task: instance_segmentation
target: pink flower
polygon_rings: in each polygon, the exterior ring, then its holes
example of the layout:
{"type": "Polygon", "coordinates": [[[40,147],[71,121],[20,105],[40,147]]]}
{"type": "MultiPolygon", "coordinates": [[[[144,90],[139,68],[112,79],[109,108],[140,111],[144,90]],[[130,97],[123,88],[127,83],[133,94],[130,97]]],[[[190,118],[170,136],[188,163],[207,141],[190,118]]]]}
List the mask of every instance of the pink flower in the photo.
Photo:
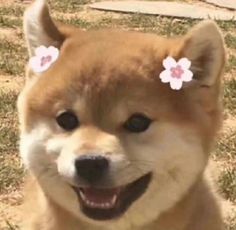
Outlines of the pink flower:
{"type": "Polygon", "coordinates": [[[56,48],[52,46],[48,47],[48,48],[44,46],[39,46],[41,47],[36,48],[35,52],[35,56],[31,57],[29,61],[29,64],[32,69],[35,73],[40,73],[45,71],[58,59],[59,55],[59,50],[56,48]]]}
{"type": "Polygon", "coordinates": [[[170,56],[163,60],[163,65],[165,68],[165,70],[160,73],[160,78],[163,83],[170,83],[170,87],[174,90],[179,90],[182,88],[183,82],[188,82],[192,80],[193,76],[193,74],[191,70],[189,70],[189,69],[191,65],[191,61],[186,58],[181,58],[177,63],[175,59],[170,56]]]}

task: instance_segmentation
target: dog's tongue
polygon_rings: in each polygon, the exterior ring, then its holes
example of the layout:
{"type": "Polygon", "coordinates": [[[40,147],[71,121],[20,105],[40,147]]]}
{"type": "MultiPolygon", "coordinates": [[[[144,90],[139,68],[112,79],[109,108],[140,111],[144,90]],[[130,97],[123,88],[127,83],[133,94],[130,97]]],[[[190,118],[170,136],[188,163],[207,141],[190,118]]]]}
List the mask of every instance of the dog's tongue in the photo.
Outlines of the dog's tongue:
{"type": "Polygon", "coordinates": [[[117,197],[119,193],[120,189],[116,188],[112,189],[102,189],[88,188],[84,188],[83,191],[84,194],[87,200],[88,200],[95,203],[108,203],[117,198],[117,197]]]}

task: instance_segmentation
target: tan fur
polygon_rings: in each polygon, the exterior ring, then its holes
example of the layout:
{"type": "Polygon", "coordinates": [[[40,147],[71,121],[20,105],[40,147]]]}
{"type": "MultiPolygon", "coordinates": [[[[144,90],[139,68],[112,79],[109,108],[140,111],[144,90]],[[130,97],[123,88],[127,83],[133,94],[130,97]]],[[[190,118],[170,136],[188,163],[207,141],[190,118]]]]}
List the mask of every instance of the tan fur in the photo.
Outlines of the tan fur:
{"type": "Polygon", "coordinates": [[[98,230],[102,229],[106,230],[223,230],[220,210],[213,193],[203,175],[214,138],[221,122],[220,78],[224,64],[224,51],[222,38],[215,23],[209,21],[200,23],[184,37],[168,39],[149,34],[111,30],[102,30],[85,32],[70,26],[53,24],[44,1],[37,0],[35,4],[26,12],[24,25],[30,55],[34,55],[34,49],[40,45],[53,45],[60,48],[60,57],[45,73],[36,75],[29,69],[27,73],[27,81],[18,101],[18,106],[21,128],[21,152],[23,160],[30,172],[26,185],[24,229],[33,230],[98,230]],[[115,167],[110,185],[119,186],[132,182],[151,170],[154,174],[151,184],[143,196],[136,201],[123,216],[118,219],[106,222],[92,221],[82,215],[74,193],[67,183],[73,183],[72,176],[71,162],[75,156],[87,154],[92,151],[99,152],[110,158],[115,167]],[[192,68],[195,80],[179,91],[173,91],[167,84],[163,84],[158,77],[163,68],[162,60],[169,55],[175,58],[188,57],[193,63],[192,68]],[[122,129],[122,125],[132,113],[141,112],[147,115],[154,121],[148,131],[139,135],[129,135],[122,129]],[[70,108],[80,115],[81,128],[71,133],[67,133],[58,128],[54,120],[58,112],[70,108]]]}

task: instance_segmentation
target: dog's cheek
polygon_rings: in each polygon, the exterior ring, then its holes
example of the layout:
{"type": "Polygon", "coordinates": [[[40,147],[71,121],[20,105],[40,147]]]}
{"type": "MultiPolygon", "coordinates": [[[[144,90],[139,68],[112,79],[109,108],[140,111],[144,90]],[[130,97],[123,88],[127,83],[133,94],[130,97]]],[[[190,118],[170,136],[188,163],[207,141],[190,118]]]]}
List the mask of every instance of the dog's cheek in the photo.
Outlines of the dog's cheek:
{"type": "Polygon", "coordinates": [[[163,193],[165,187],[169,192],[170,197],[172,197],[173,201],[180,199],[185,192],[194,184],[201,173],[203,172],[207,162],[207,158],[203,151],[203,147],[201,144],[201,139],[196,133],[192,133],[183,129],[176,129],[176,131],[172,130],[170,131],[174,134],[175,138],[170,139],[168,144],[168,138],[162,142],[162,149],[166,150],[163,152],[167,154],[161,156],[157,163],[157,177],[159,178],[159,182],[162,183],[163,193]]]}
{"type": "Polygon", "coordinates": [[[57,162],[61,155],[62,149],[62,145],[64,145],[67,140],[62,138],[52,137],[51,131],[45,126],[41,126],[36,128],[29,133],[21,133],[20,145],[20,149],[22,160],[25,165],[32,173],[36,175],[39,180],[39,183],[50,196],[56,202],[67,209],[69,211],[74,213],[74,215],[80,215],[79,207],[76,195],[73,191],[61,177],[58,173],[57,162]],[[62,196],[65,199],[61,199],[62,196]]]}
{"type": "Polygon", "coordinates": [[[156,158],[157,162],[157,166],[156,170],[157,170],[159,174],[166,174],[170,176],[174,180],[181,180],[186,177],[198,174],[203,171],[204,168],[207,161],[207,157],[204,153],[204,147],[203,149],[201,138],[198,133],[190,128],[179,127],[174,125],[167,125],[162,131],[162,137],[159,142],[157,150],[156,158]],[[178,174],[184,174],[184,177],[181,175],[178,174]]]}
{"type": "Polygon", "coordinates": [[[168,171],[174,169],[178,168],[185,168],[194,163],[195,166],[191,167],[193,171],[196,165],[197,171],[200,170],[201,171],[207,160],[207,158],[204,152],[203,146],[200,134],[190,126],[178,125],[179,124],[159,122],[152,126],[147,132],[136,137],[130,137],[126,143],[126,151],[130,160],[137,162],[138,166],[147,170],[155,171],[159,174],[165,174],[170,172],[168,171]]]}
{"type": "Polygon", "coordinates": [[[44,124],[40,124],[35,127],[29,132],[22,132],[20,136],[20,152],[23,162],[27,168],[33,171],[33,172],[38,173],[41,171],[50,164],[53,164],[58,155],[63,144],[63,142],[61,139],[57,140],[59,138],[52,138],[52,131],[44,124]]]}
{"type": "Polygon", "coordinates": [[[141,144],[133,144],[128,147],[133,151],[132,159],[141,165],[137,167],[146,167],[153,172],[153,177],[150,185],[147,191],[134,205],[130,210],[130,215],[137,217],[139,211],[142,212],[148,213],[149,218],[154,219],[161,213],[171,208],[184,196],[191,186],[193,186],[199,176],[204,170],[207,160],[207,158],[203,151],[203,148],[201,142],[201,138],[195,131],[188,127],[180,127],[174,124],[163,124],[165,123],[157,125],[150,130],[143,139],[143,141],[137,141],[141,144]],[[148,207],[147,210],[144,211],[144,207],[148,207]]]}
{"type": "Polygon", "coordinates": [[[36,132],[31,132],[33,133],[27,133],[21,134],[20,141],[20,151],[23,162],[27,168],[35,172],[40,171],[41,171],[41,168],[45,165],[47,161],[47,157],[45,153],[45,148],[44,143],[42,140],[38,139],[38,137],[36,134],[36,132]]]}

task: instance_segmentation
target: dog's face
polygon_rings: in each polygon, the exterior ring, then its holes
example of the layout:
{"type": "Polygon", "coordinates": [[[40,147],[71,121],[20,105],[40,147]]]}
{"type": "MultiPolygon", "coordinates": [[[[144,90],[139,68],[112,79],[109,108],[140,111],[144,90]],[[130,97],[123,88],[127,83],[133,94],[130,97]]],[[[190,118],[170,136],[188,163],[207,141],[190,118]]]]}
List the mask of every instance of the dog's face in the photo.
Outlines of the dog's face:
{"type": "Polygon", "coordinates": [[[45,72],[37,75],[29,70],[26,86],[19,98],[18,104],[21,126],[21,153],[25,164],[36,177],[44,190],[54,201],[76,216],[96,224],[111,223],[115,226],[127,224],[135,226],[142,225],[153,220],[161,213],[167,210],[183,197],[203,173],[208,157],[209,148],[218,126],[220,114],[219,95],[220,76],[224,61],[224,51],[221,37],[214,23],[204,22],[183,38],[175,39],[160,38],[155,35],[128,32],[108,31],[85,32],[74,28],[63,26],[56,27],[49,16],[47,8],[43,1],[37,1],[25,14],[25,28],[30,54],[34,55],[35,47],[42,45],[54,45],[60,49],[59,59],[45,72]],[[193,62],[194,81],[178,91],[174,91],[166,84],[160,83],[159,74],[163,70],[162,62],[168,55],[176,58],[187,57],[193,62]]]}

